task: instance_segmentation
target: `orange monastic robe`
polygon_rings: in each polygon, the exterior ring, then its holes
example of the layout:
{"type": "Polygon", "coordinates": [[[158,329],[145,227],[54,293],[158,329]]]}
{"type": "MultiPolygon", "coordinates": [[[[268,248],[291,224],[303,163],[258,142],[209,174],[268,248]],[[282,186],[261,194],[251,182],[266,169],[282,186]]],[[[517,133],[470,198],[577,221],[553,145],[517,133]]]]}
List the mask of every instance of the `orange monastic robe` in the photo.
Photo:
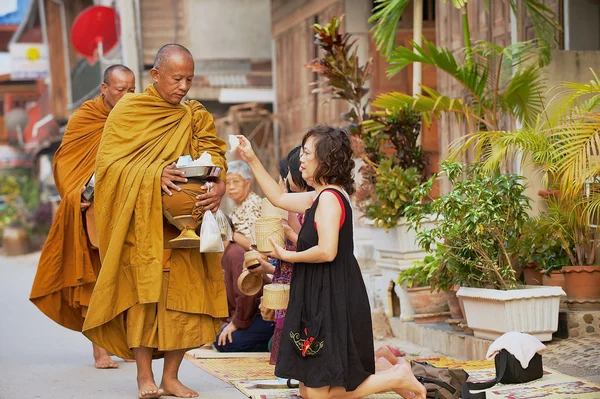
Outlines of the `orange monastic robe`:
{"type": "Polygon", "coordinates": [[[204,150],[211,154],[214,163],[224,168],[220,178],[224,179],[226,169],[224,141],[216,136],[213,118],[200,103],[194,101],[173,105],[163,100],[151,84],[142,94],[124,96],[112,111],[107,121],[97,157],[95,195],[96,221],[102,267],[90,304],[83,330],[84,334],[93,342],[122,358],[133,358],[132,348],[142,346],[155,348],[155,357],[166,351],[196,347],[214,341],[219,325],[219,319],[228,316],[226,294],[219,254],[201,254],[198,249],[169,249],[168,240],[177,236],[177,230],[163,221],[162,206],[161,175],[164,168],[186,153],[197,159],[204,150]]]}
{"type": "Polygon", "coordinates": [[[81,331],[85,314],[100,267],[99,252],[90,246],[84,226],[84,218],[80,208],[82,186],[86,185],[94,172],[96,156],[109,110],[105,105],[102,95],[95,99],[85,102],[69,119],[61,145],[55,154],[53,165],[55,182],[62,199],[43,249],[31,292],[30,299],[42,312],[59,324],[72,330],[81,331]]]}

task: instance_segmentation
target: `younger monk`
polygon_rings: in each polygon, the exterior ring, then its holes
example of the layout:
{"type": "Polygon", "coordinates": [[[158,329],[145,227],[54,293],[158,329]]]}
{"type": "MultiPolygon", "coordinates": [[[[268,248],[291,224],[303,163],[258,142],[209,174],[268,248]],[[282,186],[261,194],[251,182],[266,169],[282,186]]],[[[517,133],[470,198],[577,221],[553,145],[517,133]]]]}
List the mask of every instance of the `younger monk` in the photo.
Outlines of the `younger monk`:
{"type": "Polygon", "coordinates": [[[186,350],[214,342],[222,318],[227,317],[226,292],[218,253],[200,253],[198,248],[180,249],[170,247],[168,242],[180,232],[163,219],[162,196],[181,189],[173,182],[186,180],[173,166],[181,155],[191,155],[195,160],[205,151],[211,155],[214,163],[222,168],[221,178],[209,191],[198,198],[198,206],[204,210],[217,210],[225,190],[225,142],[216,136],[213,118],[201,104],[195,101],[180,103],[190,89],[194,73],[194,61],[188,50],[176,44],[168,44],[158,51],[151,74],[153,83],[142,94],[125,96],[108,118],[98,153],[96,167],[96,215],[100,254],[103,266],[93,293],[83,331],[93,342],[124,358],[135,358],[138,372],[137,379],[140,398],[154,398],[164,395],[183,397],[197,397],[198,393],[184,386],[178,379],[178,371],[186,350]],[[156,385],[151,365],[152,358],[164,357],[164,366],[160,388],[156,385]]]}
{"type": "MultiPolygon", "coordinates": [[[[31,294],[30,299],[43,313],[62,326],[77,331],[81,330],[94,285],[100,269],[100,260],[98,251],[91,246],[86,231],[83,212],[91,205],[81,197],[82,190],[93,174],[97,150],[109,112],[126,93],[133,93],[135,89],[135,77],[132,71],[123,65],[113,65],[106,69],[101,87],[102,94],[95,99],[85,102],[69,119],[61,145],[55,154],[53,165],[55,182],[62,199],[41,255],[31,294]]],[[[106,350],[93,344],[95,367],[101,369],[118,367],[106,350]]]]}

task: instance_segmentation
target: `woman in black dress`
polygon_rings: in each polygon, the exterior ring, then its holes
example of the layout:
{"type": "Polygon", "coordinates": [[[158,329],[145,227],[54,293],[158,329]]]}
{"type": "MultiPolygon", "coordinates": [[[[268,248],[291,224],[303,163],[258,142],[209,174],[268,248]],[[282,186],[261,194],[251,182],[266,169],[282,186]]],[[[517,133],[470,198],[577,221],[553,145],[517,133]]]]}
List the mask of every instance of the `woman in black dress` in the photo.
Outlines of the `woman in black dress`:
{"type": "Polygon", "coordinates": [[[280,377],[297,379],[300,383],[300,390],[303,398],[360,398],[389,389],[394,389],[406,398],[425,397],[425,389],[414,377],[407,361],[401,361],[395,365],[380,365],[387,370],[375,374],[375,362],[370,308],[366,290],[359,266],[353,254],[353,221],[349,197],[354,191],[352,150],[348,136],[343,130],[322,125],[310,130],[303,138],[300,169],[304,180],[316,190],[310,193],[285,193],[264,168],[254,153],[248,140],[240,135],[239,153],[249,164],[259,185],[273,205],[295,213],[305,213],[304,223],[298,238],[297,251],[288,251],[276,245],[273,257],[294,263],[287,314],[283,328],[275,374],[280,377]]]}

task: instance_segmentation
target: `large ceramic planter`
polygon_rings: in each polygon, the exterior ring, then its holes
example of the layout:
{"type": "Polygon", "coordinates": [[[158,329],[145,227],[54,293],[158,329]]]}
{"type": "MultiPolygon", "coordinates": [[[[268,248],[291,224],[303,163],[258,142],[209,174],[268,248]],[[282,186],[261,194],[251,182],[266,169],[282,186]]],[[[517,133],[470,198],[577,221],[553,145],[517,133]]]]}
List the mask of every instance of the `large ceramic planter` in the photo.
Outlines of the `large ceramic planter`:
{"type": "Polygon", "coordinates": [[[571,266],[562,268],[565,279],[567,298],[567,302],[569,309],[576,310],[581,310],[596,309],[600,308],[600,266],[571,266]]]}
{"type": "MultiPolygon", "coordinates": [[[[413,229],[409,231],[409,225],[405,218],[401,218],[396,226],[387,231],[383,228],[376,228],[373,232],[373,245],[380,258],[405,259],[422,259],[426,254],[418,245],[416,237],[416,233],[413,229]]],[[[431,221],[424,221],[422,224],[425,229],[434,227],[435,222],[431,221]]]]}
{"type": "Polygon", "coordinates": [[[557,331],[560,298],[566,293],[559,287],[545,287],[539,286],[505,291],[489,289],[461,287],[457,294],[458,298],[463,299],[465,314],[469,328],[473,330],[476,337],[493,340],[508,332],[514,331],[527,333],[535,336],[542,341],[551,341],[553,332],[557,331]]]}

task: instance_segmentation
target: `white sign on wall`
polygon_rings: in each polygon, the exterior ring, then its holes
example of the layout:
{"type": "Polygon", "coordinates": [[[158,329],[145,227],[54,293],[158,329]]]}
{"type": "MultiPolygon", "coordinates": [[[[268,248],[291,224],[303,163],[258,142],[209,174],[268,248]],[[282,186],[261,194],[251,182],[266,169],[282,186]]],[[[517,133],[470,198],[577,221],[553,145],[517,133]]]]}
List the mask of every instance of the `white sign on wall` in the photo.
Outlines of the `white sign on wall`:
{"type": "Polygon", "coordinates": [[[16,80],[33,80],[46,78],[49,74],[49,69],[48,50],[46,44],[36,43],[12,43],[9,48],[11,60],[11,79],[16,80]]]}

